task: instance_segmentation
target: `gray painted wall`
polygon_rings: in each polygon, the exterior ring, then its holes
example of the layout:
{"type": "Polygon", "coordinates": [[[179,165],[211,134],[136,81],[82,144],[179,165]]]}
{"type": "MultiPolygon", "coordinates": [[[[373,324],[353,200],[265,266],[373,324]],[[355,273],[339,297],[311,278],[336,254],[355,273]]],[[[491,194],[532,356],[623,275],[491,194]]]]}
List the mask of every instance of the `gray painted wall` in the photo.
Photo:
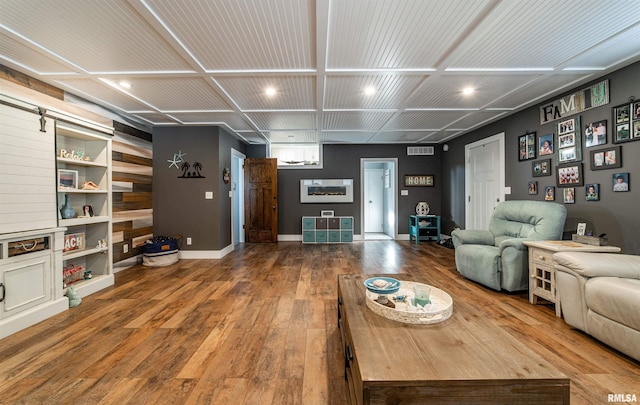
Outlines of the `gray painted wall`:
{"type": "Polygon", "coordinates": [[[279,170],[278,174],[280,207],[279,212],[279,234],[301,235],[301,216],[319,216],[321,210],[334,210],[336,216],[354,216],[354,234],[361,234],[362,225],[360,220],[361,200],[360,158],[398,158],[398,233],[408,234],[408,215],[414,214],[416,204],[421,201],[428,201],[432,214],[439,214],[441,210],[440,200],[441,188],[440,151],[434,156],[406,156],[407,147],[416,145],[356,145],[326,144],[323,151],[323,169],[289,169],[279,170]],[[354,204],[300,204],[299,183],[301,179],[354,179],[354,204]],[[401,196],[399,191],[403,189],[403,179],[405,174],[431,174],[435,176],[435,187],[408,187],[409,196],[401,196]]]}
{"type": "Polygon", "coordinates": [[[154,235],[174,236],[178,234],[192,238],[192,246],[186,246],[186,240],[182,241],[181,250],[219,250],[231,244],[231,204],[229,196],[230,184],[224,184],[222,177],[223,168],[231,166],[231,147],[245,153],[245,145],[219,127],[184,127],[156,127],[153,131],[153,177],[154,235]],[[179,178],[182,174],[181,170],[169,166],[174,154],[181,152],[185,153],[184,160],[190,163],[199,162],[202,166],[201,174],[206,178],[179,178]],[[204,199],[207,191],[213,192],[213,200],[204,199]]]}
{"type": "MultiPolygon", "coordinates": [[[[506,186],[511,186],[512,194],[507,196],[507,200],[543,200],[543,193],[531,196],[527,189],[528,181],[537,180],[540,191],[546,186],[556,186],[556,166],[558,162],[557,152],[552,157],[553,175],[548,177],[533,177],[531,173],[531,161],[517,161],[518,137],[528,131],[536,131],[538,136],[555,131],[556,121],[543,125],[539,123],[539,107],[604,79],[609,79],[610,104],[580,113],[582,124],[607,119],[608,145],[612,145],[612,107],[629,101],[630,96],[640,99],[640,63],[636,63],[587,84],[579,86],[564,94],[545,101],[538,105],[486,126],[449,142],[450,150],[442,153],[442,205],[444,232],[449,233],[455,226],[464,227],[465,220],[464,205],[464,146],[497,133],[505,132],[506,144],[506,186]]],[[[586,201],[584,197],[584,187],[576,187],[576,204],[566,204],[568,212],[567,227],[579,221],[591,224],[596,234],[605,233],[609,236],[609,244],[622,247],[625,253],[640,254],[640,238],[637,233],[640,228],[640,211],[636,208],[640,197],[640,141],[621,143],[622,149],[622,168],[590,171],[590,151],[600,149],[607,145],[588,148],[582,147],[584,176],[585,183],[600,183],[600,201],[586,201]],[[614,193],[611,185],[614,172],[630,172],[630,192],[614,193]]],[[[556,188],[556,202],[562,203],[561,189],[556,188]]]]}

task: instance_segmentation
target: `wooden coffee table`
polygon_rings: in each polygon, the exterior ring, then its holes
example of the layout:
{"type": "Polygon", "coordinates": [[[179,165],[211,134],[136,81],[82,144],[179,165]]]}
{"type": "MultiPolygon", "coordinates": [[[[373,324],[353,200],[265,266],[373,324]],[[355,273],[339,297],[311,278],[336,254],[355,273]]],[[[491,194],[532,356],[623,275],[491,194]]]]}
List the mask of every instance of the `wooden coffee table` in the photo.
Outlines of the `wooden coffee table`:
{"type": "MultiPolygon", "coordinates": [[[[338,279],[338,318],[345,358],[345,376],[347,380],[352,404],[421,403],[454,404],[569,404],[571,381],[548,362],[503,330],[484,319],[481,312],[474,307],[479,303],[458,302],[454,296],[453,315],[446,321],[429,325],[414,325],[396,322],[376,314],[366,306],[364,280],[373,275],[340,275],[338,279]]],[[[423,282],[427,281],[403,275],[400,280],[423,282]]]]}

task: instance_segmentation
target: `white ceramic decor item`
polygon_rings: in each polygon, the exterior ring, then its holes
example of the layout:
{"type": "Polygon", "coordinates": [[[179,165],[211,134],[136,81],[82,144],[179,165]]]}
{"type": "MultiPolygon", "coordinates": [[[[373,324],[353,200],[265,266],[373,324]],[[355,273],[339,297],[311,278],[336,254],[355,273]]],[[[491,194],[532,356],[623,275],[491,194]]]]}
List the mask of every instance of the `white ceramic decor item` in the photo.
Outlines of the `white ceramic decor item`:
{"type": "Polygon", "coordinates": [[[419,202],[416,206],[416,214],[421,216],[428,215],[430,209],[428,203],[426,202],[419,202]]]}

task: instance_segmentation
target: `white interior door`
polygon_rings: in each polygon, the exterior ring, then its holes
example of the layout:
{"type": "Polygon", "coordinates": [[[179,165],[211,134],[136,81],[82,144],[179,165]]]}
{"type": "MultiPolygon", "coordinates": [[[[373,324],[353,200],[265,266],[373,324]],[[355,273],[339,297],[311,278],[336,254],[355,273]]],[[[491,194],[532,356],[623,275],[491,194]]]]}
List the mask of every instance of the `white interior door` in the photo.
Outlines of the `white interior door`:
{"type": "Polygon", "coordinates": [[[488,229],[488,224],[494,208],[500,201],[504,201],[505,166],[504,151],[504,132],[465,146],[465,163],[466,225],[466,229],[488,229]]]}
{"type": "Polygon", "coordinates": [[[233,243],[245,243],[244,222],[244,175],[243,166],[245,155],[238,151],[232,149],[231,182],[231,195],[232,201],[231,205],[232,213],[232,237],[233,243]]]}
{"type": "Polygon", "coordinates": [[[384,202],[383,185],[384,187],[383,169],[365,169],[365,222],[364,226],[365,232],[383,233],[384,229],[383,225],[384,219],[384,202]]]}

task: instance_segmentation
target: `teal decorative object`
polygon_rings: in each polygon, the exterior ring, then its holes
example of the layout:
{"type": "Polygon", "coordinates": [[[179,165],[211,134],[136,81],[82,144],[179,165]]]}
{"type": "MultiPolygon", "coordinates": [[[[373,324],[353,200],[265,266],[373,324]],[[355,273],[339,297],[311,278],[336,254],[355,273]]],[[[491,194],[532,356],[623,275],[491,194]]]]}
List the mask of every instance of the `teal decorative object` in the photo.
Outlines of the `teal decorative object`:
{"type": "Polygon", "coordinates": [[[66,296],[68,297],[69,301],[69,307],[71,308],[79,306],[82,301],[82,299],[78,294],[72,287],[68,287],[67,289],[66,296]]]}
{"type": "Polygon", "coordinates": [[[61,209],[60,208],[61,217],[64,219],[74,218],[75,216],[75,211],[73,207],[71,206],[70,202],[70,198],[68,194],[65,194],[65,203],[61,209]]]}

